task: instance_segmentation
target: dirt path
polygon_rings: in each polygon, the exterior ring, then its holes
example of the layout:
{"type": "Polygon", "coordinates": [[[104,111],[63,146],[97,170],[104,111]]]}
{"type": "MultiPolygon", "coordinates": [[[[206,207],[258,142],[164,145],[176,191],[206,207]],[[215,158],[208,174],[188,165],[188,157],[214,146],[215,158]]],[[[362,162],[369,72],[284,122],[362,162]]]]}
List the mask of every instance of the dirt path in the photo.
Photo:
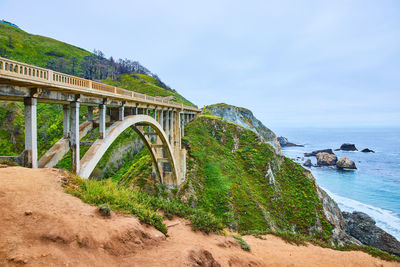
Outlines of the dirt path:
{"type": "Polygon", "coordinates": [[[193,232],[186,221],[178,218],[167,222],[170,237],[166,238],[155,229],[142,224],[134,217],[113,213],[110,219],[106,219],[97,214],[95,207],[83,203],[78,199],[63,192],[61,185],[62,173],[55,169],[38,169],[34,170],[17,167],[0,168],[0,266],[24,265],[29,266],[325,266],[399,266],[399,264],[381,261],[361,252],[343,252],[312,246],[300,247],[287,244],[279,238],[267,235],[265,241],[249,236],[244,238],[252,248],[251,252],[244,252],[233,238],[214,235],[206,235],[200,232],[193,232]]]}

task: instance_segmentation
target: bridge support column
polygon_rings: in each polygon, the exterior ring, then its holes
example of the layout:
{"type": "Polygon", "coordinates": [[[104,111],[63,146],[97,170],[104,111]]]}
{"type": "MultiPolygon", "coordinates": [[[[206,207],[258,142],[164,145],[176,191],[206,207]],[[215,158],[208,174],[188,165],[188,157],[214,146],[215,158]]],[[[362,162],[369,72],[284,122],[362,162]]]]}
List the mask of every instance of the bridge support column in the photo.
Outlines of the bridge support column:
{"type": "Polygon", "coordinates": [[[71,168],[72,172],[78,174],[80,170],[80,153],[79,126],[79,109],[80,103],[78,102],[72,102],[71,105],[71,135],[70,139],[71,155],[71,168]]]}
{"type": "Polygon", "coordinates": [[[100,139],[104,139],[106,134],[105,132],[106,130],[106,105],[104,104],[100,104],[99,107],[99,127],[100,139]]]}
{"type": "MultiPolygon", "coordinates": [[[[155,107],[153,111],[153,117],[157,122],[157,108],[155,107]]],[[[154,144],[158,144],[157,143],[158,136],[156,135],[153,139],[154,144]]],[[[155,150],[156,151],[157,151],[156,147],[155,150]]]]}
{"type": "Polygon", "coordinates": [[[125,109],[124,105],[123,105],[119,107],[118,111],[119,115],[118,113],[119,117],[118,115],[119,119],[118,117],[119,121],[125,120],[124,119],[124,114],[125,110],[123,109],[125,109]]]}
{"type": "Polygon", "coordinates": [[[164,130],[164,113],[163,108],[161,108],[160,113],[160,124],[162,129],[164,130]]]}
{"type": "Polygon", "coordinates": [[[171,146],[175,147],[174,146],[174,139],[175,141],[174,134],[174,110],[171,110],[170,113],[171,113],[170,118],[170,141],[169,139],[171,146]]]}
{"type": "Polygon", "coordinates": [[[70,126],[70,106],[68,105],[63,105],[63,137],[65,138],[69,138],[70,126]]]}
{"type": "Polygon", "coordinates": [[[93,107],[92,106],[88,106],[88,121],[93,121],[93,107]]]}
{"type": "Polygon", "coordinates": [[[185,127],[184,118],[184,113],[180,113],[180,117],[181,131],[181,138],[184,137],[184,125],[185,127]]]}
{"type": "Polygon", "coordinates": [[[34,168],[38,168],[38,164],[37,153],[38,155],[37,146],[37,98],[24,98],[25,112],[25,156],[24,160],[27,167],[34,168]]]}
{"type": "Polygon", "coordinates": [[[167,142],[170,142],[170,118],[169,113],[170,113],[169,109],[166,110],[165,123],[165,131],[167,138],[167,142]]]}

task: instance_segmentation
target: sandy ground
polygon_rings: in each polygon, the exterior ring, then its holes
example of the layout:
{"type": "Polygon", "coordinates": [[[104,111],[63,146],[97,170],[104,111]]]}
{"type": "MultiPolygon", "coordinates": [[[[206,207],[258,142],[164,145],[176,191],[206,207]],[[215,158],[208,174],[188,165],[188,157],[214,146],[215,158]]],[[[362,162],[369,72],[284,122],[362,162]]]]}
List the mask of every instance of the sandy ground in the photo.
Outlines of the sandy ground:
{"type": "Polygon", "coordinates": [[[153,228],[140,223],[136,218],[122,214],[112,213],[111,218],[105,218],[99,215],[95,207],[85,204],[76,198],[63,192],[61,185],[62,173],[55,169],[38,169],[34,170],[17,167],[0,168],[0,266],[24,265],[29,266],[216,266],[376,266],[400,266],[400,264],[382,261],[362,252],[341,252],[310,245],[306,247],[290,245],[275,236],[266,235],[264,240],[249,236],[243,238],[250,244],[252,252],[244,252],[233,238],[192,231],[187,221],[178,218],[166,222],[169,229],[168,238],[153,228]]]}

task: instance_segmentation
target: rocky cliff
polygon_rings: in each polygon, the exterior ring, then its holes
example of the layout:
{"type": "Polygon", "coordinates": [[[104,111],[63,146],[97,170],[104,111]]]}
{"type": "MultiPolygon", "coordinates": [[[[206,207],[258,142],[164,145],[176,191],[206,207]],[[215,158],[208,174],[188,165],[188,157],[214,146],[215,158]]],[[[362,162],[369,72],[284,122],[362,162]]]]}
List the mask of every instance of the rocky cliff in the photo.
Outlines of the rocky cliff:
{"type": "MultiPolygon", "coordinates": [[[[260,135],[252,130],[211,115],[201,115],[186,127],[185,141],[189,149],[187,182],[179,190],[180,199],[193,206],[207,210],[223,220],[230,229],[244,233],[270,230],[275,231],[286,231],[306,235],[319,240],[328,241],[332,244],[361,244],[343,231],[344,221],[341,213],[337,205],[316,183],[312,174],[296,163],[276,152],[274,148],[260,135]]],[[[235,108],[230,107],[227,113],[218,113],[222,115],[229,113],[229,119],[235,118],[235,108]]]]}
{"type": "Polygon", "coordinates": [[[215,104],[206,107],[206,111],[215,116],[218,116],[222,118],[226,121],[232,122],[238,125],[253,131],[263,138],[267,142],[271,144],[276,150],[280,152],[281,148],[276,136],[274,132],[268,128],[260,121],[255,117],[251,111],[245,108],[235,106],[226,104],[215,104]]]}
{"type": "MultiPolygon", "coordinates": [[[[252,131],[259,137],[253,138],[259,142],[265,142],[271,144],[278,151],[280,151],[280,147],[274,132],[265,126],[254,116],[250,110],[225,104],[216,104],[207,106],[205,114],[209,113],[219,117],[228,122],[232,122],[237,125],[252,131]]],[[[292,179],[299,179],[303,175],[309,179],[313,185],[313,194],[315,193],[319,200],[317,207],[320,203],[324,217],[332,226],[331,237],[331,241],[340,244],[355,244],[359,245],[362,243],[345,232],[345,228],[346,224],[344,220],[341,212],[336,202],[323,190],[318,186],[311,172],[303,168],[299,167],[300,172],[292,179]]],[[[275,190],[272,194],[277,195],[281,194],[282,186],[277,181],[276,177],[282,168],[288,168],[284,172],[291,168],[289,165],[282,164],[285,160],[280,154],[276,153],[276,157],[275,161],[266,162],[265,173],[265,182],[269,184],[275,190]]],[[[273,219],[268,208],[264,211],[272,228],[281,229],[274,224],[273,219]]],[[[239,136],[233,139],[240,140],[239,136]]],[[[262,206],[258,202],[257,207],[262,206]]],[[[317,223],[314,227],[320,227],[317,223]]],[[[295,206],[300,205],[298,202],[295,206]]],[[[302,187],[301,191],[305,189],[302,187]]],[[[248,194],[255,194],[253,192],[248,194]]],[[[291,161],[287,159],[285,161],[291,161]]]]}

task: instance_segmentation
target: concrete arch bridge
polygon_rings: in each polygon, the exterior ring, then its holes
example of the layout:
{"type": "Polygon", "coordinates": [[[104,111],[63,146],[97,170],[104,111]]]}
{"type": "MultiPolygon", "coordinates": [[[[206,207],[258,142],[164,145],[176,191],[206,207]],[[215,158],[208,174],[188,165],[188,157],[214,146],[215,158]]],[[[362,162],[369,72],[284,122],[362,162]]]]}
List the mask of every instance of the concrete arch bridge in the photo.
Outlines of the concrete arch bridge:
{"type": "Polygon", "coordinates": [[[201,111],[194,107],[176,103],[159,97],[154,97],[65,74],[0,57],[0,100],[11,101],[23,101],[25,106],[25,151],[18,157],[0,157],[4,159],[11,159],[31,168],[44,167],[53,167],[62,159],[67,152],[71,150],[71,168],[73,172],[85,178],[89,178],[96,165],[112,143],[126,128],[132,127],[138,134],[150,153],[152,160],[154,173],[160,183],[172,186],[177,186],[185,180],[186,160],[186,152],[181,143],[185,125],[201,111]],[[63,137],[38,160],[37,139],[37,102],[63,105],[63,137]],[[99,139],[89,144],[90,148],[80,160],[80,154],[81,138],[95,127],[99,128],[99,139]],[[81,106],[88,106],[88,120],[79,125],[79,111],[81,106]],[[94,119],[94,110],[98,110],[98,117],[94,119]]]}

